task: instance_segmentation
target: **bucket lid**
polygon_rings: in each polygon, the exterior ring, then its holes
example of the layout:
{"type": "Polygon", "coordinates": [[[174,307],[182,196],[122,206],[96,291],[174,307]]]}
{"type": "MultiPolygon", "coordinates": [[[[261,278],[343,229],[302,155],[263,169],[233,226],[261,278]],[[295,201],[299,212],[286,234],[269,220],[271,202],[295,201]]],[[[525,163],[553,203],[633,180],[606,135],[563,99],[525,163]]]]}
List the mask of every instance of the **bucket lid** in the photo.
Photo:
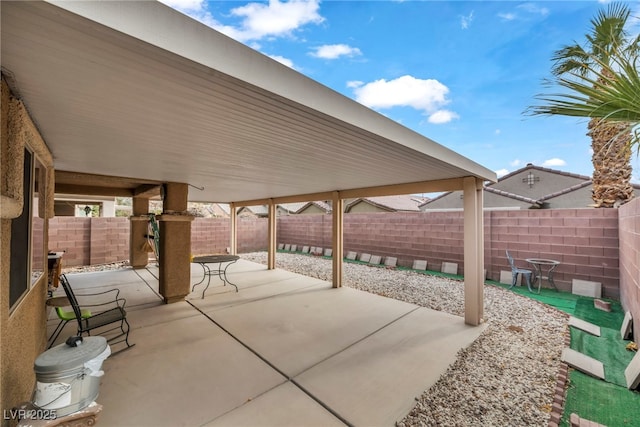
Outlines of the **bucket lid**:
{"type": "Polygon", "coordinates": [[[107,342],[106,338],[99,336],[93,337],[85,337],[80,345],[76,347],[72,347],[64,343],[56,346],[40,354],[35,361],[34,367],[35,373],[49,373],[59,371],[64,371],[81,366],[86,362],[100,355],[107,348],[107,342]]]}

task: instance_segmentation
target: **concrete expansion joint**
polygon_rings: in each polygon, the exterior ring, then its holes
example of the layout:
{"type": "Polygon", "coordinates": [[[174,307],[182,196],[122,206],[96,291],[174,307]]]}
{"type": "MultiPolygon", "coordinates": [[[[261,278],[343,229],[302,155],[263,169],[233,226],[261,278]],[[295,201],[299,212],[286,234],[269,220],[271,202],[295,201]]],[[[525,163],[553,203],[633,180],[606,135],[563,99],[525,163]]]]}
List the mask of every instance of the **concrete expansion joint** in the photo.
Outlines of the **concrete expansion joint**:
{"type": "MultiPolygon", "coordinates": [[[[285,382],[289,382],[295,386],[346,425],[350,427],[354,425],[348,421],[316,396],[307,390],[294,379],[281,370],[265,357],[237,337],[206,313],[187,300],[185,301],[212,322],[232,338],[252,353],[285,378],[285,382]]],[[[402,318],[420,307],[416,307],[415,309],[408,312],[374,332],[372,334],[402,318]]],[[[340,353],[355,344],[355,343],[337,352],[340,353]]],[[[313,366],[304,371],[297,373],[296,376],[301,374],[307,370],[312,368],[313,366]]]]}

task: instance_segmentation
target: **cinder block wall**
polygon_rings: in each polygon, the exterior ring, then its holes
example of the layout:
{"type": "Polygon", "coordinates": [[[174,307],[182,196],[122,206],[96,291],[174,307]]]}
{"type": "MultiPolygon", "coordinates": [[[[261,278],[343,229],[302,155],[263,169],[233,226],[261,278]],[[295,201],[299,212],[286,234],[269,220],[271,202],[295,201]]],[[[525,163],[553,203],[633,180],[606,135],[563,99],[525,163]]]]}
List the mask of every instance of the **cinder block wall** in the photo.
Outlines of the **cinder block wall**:
{"type": "Polygon", "coordinates": [[[640,308],[640,199],[636,199],[631,202],[624,205],[618,210],[620,229],[620,291],[621,301],[624,309],[631,312],[634,320],[634,341],[638,342],[640,339],[640,308]]]}
{"type": "Polygon", "coordinates": [[[106,218],[91,218],[90,225],[90,240],[89,244],[90,250],[90,265],[115,262],[123,260],[123,253],[127,260],[129,256],[129,241],[130,223],[127,218],[104,217],[106,218]]]}
{"type": "MultiPolygon", "coordinates": [[[[525,258],[551,258],[563,263],[556,270],[556,282],[562,290],[570,290],[572,278],[602,282],[604,297],[620,298],[620,276],[618,246],[618,209],[560,209],[553,210],[487,211],[484,216],[485,246],[485,264],[488,279],[499,280],[501,270],[509,270],[504,251],[509,250],[519,266],[528,268],[525,258]]],[[[367,252],[374,255],[398,257],[398,265],[410,267],[415,259],[426,259],[430,270],[439,270],[443,262],[459,263],[459,272],[463,272],[463,212],[431,212],[426,213],[370,213],[346,214],[344,218],[345,251],[367,252]]],[[[128,259],[128,243],[129,223],[128,218],[78,218],[60,217],[50,220],[50,250],[67,250],[64,261],[68,266],[94,264],[128,259]],[[107,228],[116,230],[109,235],[107,228]]],[[[278,217],[277,242],[331,248],[331,215],[292,215],[278,217]]],[[[192,254],[198,255],[224,252],[229,245],[229,218],[196,218],[192,224],[192,254]]],[[[238,218],[238,249],[240,253],[267,249],[267,220],[263,218],[238,218]]],[[[639,247],[634,240],[626,246],[639,247]]],[[[632,205],[625,205],[625,212],[629,211],[632,205]]]]}
{"type": "Polygon", "coordinates": [[[222,218],[195,218],[191,225],[191,234],[192,238],[191,245],[192,254],[196,256],[201,255],[205,255],[219,253],[224,253],[230,242],[230,220],[222,218]]]}
{"type": "MultiPolygon", "coordinates": [[[[268,220],[265,218],[250,218],[238,218],[238,252],[242,253],[267,250],[268,244],[268,220]]],[[[226,234],[228,242],[229,233],[226,234]]],[[[225,220],[229,223],[231,221],[225,220]]],[[[226,244],[225,247],[230,245],[226,244]]]]}
{"type": "Polygon", "coordinates": [[[63,260],[63,265],[68,266],[90,265],[90,244],[91,222],[92,218],[60,217],[55,217],[49,220],[49,235],[48,250],[57,252],[60,251],[66,251],[63,260]]]}
{"type": "MultiPolygon", "coordinates": [[[[195,218],[192,224],[192,242],[191,246],[193,255],[202,255],[220,253],[225,253],[226,249],[230,246],[230,219],[226,218],[195,218]]],[[[266,250],[268,243],[268,231],[266,218],[246,218],[242,217],[238,219],[238,249],[239,253],[266,250]]]]}
{"type": "MultiPolygon", "coordinates": [[[[49,249],[53,251],[66,251],[63,260],[63,265],[69,266],[94,265],[129,260],[129,238],[130,222],[128,218],[108,218],[54,217],[49,224],[49,249]]],[[[192,223],[192,254],[197,255],[220,253],[224,253],[229,244],[230,228],[230,220],[223,218],[196,218],[192,223]]],[[[267,220],[263,218],[238,218],[238,251],[247,252],[266,250],[267,246],[267,220]]]]}
{"type": "MultiPolygon", "coordinates": [[[[572,278],[602,282],[604,296],[619,299],[618,243],[618,212],[613,209],[560,209],[548,210],[488,211],[484,215],[485,247],[485,264],[488,279],[499,280],[501,270],[509,270],[504,250],[509,250],[519,266],[530,267],[525,258],[550,258],[563,263],[556,269],[555,281],[561,289],[570,290],[572,278]]],[[[454,262],[459,264],[459,272],[463,272],[463,212],[427,212],[421,213],[378,213],[346,214],[344,218],[345,251],[364,252],[384,256],[394,256],[398,258],[398,265],[410,267],[415,259],[427,260],[429,270],[439,270],[443,262],[454,262]]],[[[331,247],[331,217],[327,215],[298,215],[278,218],[278,242],[302,245],[331,247]]]]}
{"type": "Polygon", "coordinates": [[[528,266],[525,258],[548,258],[562,262],[555,271],[555,281],[561,289],[570,290],[572,279],[588,280],[602,283],[603,296],[619,299],[619,265],[618,212],[614,209],[558,209],[553,210],[493,211],[485,213],[485,250],[489,252],[485,262],[491,278],[499,278],[499,269],[509,270],[505,255],[506,248],[522,267],[528,266]]]}
{"type": "MultiPolygon", "coordinates": [[[[278,217],[277,228],[277,239],[278,243],[282,243],[295,244],[301,246],[331,248],[332,244],[332,215],[315,214],[313,215],[294,215],[278,217]]],[[[345,237],[348,236],[345,229],[345,237]]]]}

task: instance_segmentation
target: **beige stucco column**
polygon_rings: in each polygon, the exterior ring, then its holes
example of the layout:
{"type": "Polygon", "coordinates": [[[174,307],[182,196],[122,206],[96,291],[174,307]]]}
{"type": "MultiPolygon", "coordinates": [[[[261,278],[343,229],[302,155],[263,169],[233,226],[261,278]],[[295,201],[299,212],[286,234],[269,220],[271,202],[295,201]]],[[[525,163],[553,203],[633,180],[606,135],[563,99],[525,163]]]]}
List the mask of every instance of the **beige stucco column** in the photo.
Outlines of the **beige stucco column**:
{"type": "Polygon", "coordinates": [[[333,273],[333,287],[337,288],[342,286],[343,272],[343,222],[344,202],[340,195],[336,190],[333,194],[332,219],[333,219],[332,228],[332,251],[333,273]]]}
{"type": "Polygon", "coordinates": [[[163,206],[163,214],[158,217],[160,225],[160,241],[159,248],[160,254],[159,267],[159,290],[164,299],[165,303],[171,303],[183,300],[190,292],[190,277],[191,267],[190,263],[191,249],[191,223],[193,216],[186,214],[187,206],[188,184],[168,183],[165,187],[163,206]]]}
{"type": "Polygon", "coordinates": [[[268,269],[271,270],[276,268],[276,257],[277,245],[276,241],[277,227],[276,217],[277,212],[276,205],[271,199],[268,206],[268,269]]]}
{"type": "Polygon", "coordinates": [[[474,177],[465,177],[464,182],[464,255],[465,315],[465,323],[476,326],[482,322],[483,314],[484,269],[484,241],[483,218],[483,181],[474,177]]]}
{"type": "Polygon", "coordinates": [[[129,257],[130,265],[134,268],[143,268],[147,266],[149,257],[145,245],[147,240],[146,236],[148,233],[148,218],[146,215],[149,211],[149,198],[133,197],[132,202],[132,215],[130,219],[130,240],[129,257]]]}

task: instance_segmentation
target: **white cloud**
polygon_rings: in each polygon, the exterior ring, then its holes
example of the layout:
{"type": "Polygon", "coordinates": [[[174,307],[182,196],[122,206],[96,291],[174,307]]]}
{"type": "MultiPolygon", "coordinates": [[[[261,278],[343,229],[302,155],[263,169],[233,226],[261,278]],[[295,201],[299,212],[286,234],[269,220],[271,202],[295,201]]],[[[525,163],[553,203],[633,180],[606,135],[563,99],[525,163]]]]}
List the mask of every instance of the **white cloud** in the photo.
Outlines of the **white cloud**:
{"type": "Polygon", "coordinates": [[[543,167],[564,166],[567,163],[563,160],[558,158],[550,158],[552,159],[545,160],[542,164],[543,167]]]}
{"type": "Polygon", "coordinates": [[[497,129],[493,132],[497,135],[500,135],[501,133],[501,129],[497,129]]]}
{"type": "Polygon", "coordinates": [[[293,63],[293,61],[287,58],[277,55],[267,55],[271,58],[290,68],[295,69],[296,69],[293,63]]]}
{"type": "Polygon", "coordinates": [[[159,0],[168,6],[181,11],[199,11],[203,9],[204,0],[159,0]]]}
{"type": "Polygon", "coordinates": [[[496,174],[498,178],[499,178],[508,174],[509,172],[509,170],[505,169],[502,169],[494,171],[496,174]]]}
{"type": "Polygon", "coordinates": [[[520,159],[515,159],[508,164],[513,167],[517,167],[522,163],[520,159]]]}
{"type": "Polygon", "coordinates": [[[271,0],[267,3],[250,3],[230,10],[231,15],[241,19],[239,26],[225,25],[216,20],[205,8],[204,0],[163,0],[164,3],[221,32],[239,41],[244,42],[270,37],[292,36],[296,30],[305,25],[322,23],[324,19],[319,13],[319,0],[292,0],[285,2],[278,0],[271,0]]]}
{"type": "Polygon", "coordinates": [[[540,15],[545,16],[549,14],[549,10],[545,7],[541,7],[534,3],[524,3],[519,5],[518,4],[517,8],[525,11],[531,14],[536,14],[540,15]]]}
{"type": "Polygon", "coordinates": [[[301,26],[312,23],[317,25],[325,20],[319,13],[319,0],[292,0],[284,3],[279,0],[269,0],[268,4],[260,3],[252,3],[232,9],[231,15],[242,18],[241,28],[236,33],[235,38],[242,41],[259,39],[269,36],[285,36],[290,35],[301,26]]]}
{"type": "Polygon", "coordinates": [[[463,29],[468,29],[470,25],[474,18],[474,12],[472,11],[466,16],[462,16],[460,17],[461,27],[463,29]]]}
{"type": "Polygon", "coordinates": [[[428,122],[434,124],[440,124],[447,123],[455,119],[459,118],[459,115],[454,112],[447,110],[439,110],[429,116],[428,122]]]}
{"type": "Polygon", "coordinates": [[[499,13],[498,16],[499,17],[503,20],[506,21],[511,21],[517,18],[517,15],[514,13],[509,12],[511,13],[499,13]]]}
{"type": "Polygon", "coordinates": [[[367,107],[384,109],[396,107],[411,107],[417,110],[421,110],[426,115],[436,117],[428,119],[432,123],[444,123],[445,119],[451,120],[458,117],[456,113],[440,109],[450,102],[446,96],[450,90],[436,79],[419,79],[409,75],[406,75],[390,81],[382,79],[367,83],[353,81],[346,84],[355,91],[356,100],[367,107]]]}
{"type": "Polygon", "coordinates": [[[334,44],[332,45],[324,45],[317,48],[312,52],[310,54],[315,57],[326,59],[336,59],[341,56],[345,56],[349,57],[358,56],[362,54],[360,49],[343,44],[334,44]]]}
{"type": "Polygon", "coordinates": [[[541,7],[534,3],[524,3],[517,6],[516,7],[517,12],[512,11],[508,12],[501,12],[496,15],[503,21],[512,21],[520,19],[527,19],[527,17],[531,17],[533,15],[537,15],[545,17],[549,14],[549,10],[545,7],[541,7]]]}

